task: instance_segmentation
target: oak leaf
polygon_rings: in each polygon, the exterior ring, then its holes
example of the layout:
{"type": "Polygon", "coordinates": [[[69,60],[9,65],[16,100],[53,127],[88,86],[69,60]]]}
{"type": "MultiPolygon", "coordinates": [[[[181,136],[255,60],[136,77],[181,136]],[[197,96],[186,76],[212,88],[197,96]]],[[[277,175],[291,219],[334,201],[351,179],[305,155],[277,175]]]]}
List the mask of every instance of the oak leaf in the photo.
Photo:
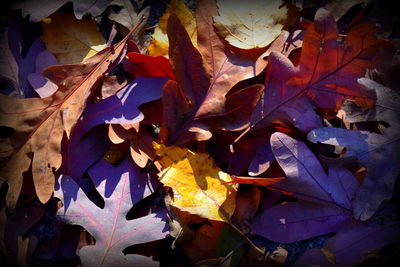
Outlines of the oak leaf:
{"type": "Polygon", "coordinates": [[[95,21],[91,19],[87,18],[78,21],[72,14],[64,14],[59,12],[50,16],[50,22],[42,22],[42,30],[43,32],[42,39],[45,44],[47,49],[55,55],[60,64],[70,64],[79,63],[92,56],[106,47],[106,42],[102,35],[98,29],[95,21]]]}
{"type": "Polygon", "coordinates": [[[345,99],[354,99],[356,103],[365,107],[371,107],[374,103],[376,96],[372,93],[368,94],[357,82],[358,78],[364,76],[368,69],[376,68],[382,70],[393,51],[392,46],[386,41],[378,39],[374,36],[375,30],[373,25],[367,23],[358,25],[350,29],[346,37],[339,36],[338,29],[333,17],[325,9],[318,9],[313,24],[307,28],[304,37],[299,65],[295,66],[288,58],[277,52],[272,52],[269,56],[269,63],[267,68],[264,95],[253,113],[252,122],[252,128],[270,125],[273,120],[282,120],[293,125],[306,133],[315,128],[321,127],[321,120],[314,110],[314,106],[326,110],[338,110],[345,99]]]}
{"type": "Polygon", "coordinates": [[[63,207],[57,211],[57,218],[68,224],[77,224],[83,226],[96,240],[96,244],[92,246],[84,246],[79,251],[80,258],[84,266],[131,266],[135,263],[150,264],[156,264],[152,259],[141,255],[124,255],[122,250],[131,245],[145,243],[161,239],[169,235],[166,226],[166,211],[162,210],[133,220],[127,220],[126,215],[134,204],[152,193],[157,182],[141,174],[138,167],[128,157],[119,166],[115,167],[103,160],[92,167],[89,173],[97,190],[104,199],[104,209],[100,208],[91,201],[73,179],[67,176],[61,176],[59,180],[60,187],[53,194],[63,202],[63,207]]]}
{"type": "Polygon", "coordinates": [[[360,78],[359,83],[368,90],[376,93],[377,97],[376,105],[369,109],[361,108],[353,102],[348,101],[344,104],[343,108],[346,113],[346,118],[349,122],[354,123],[366,121],[384,122],[390,125],[386,128],[382,128],[382,133],[375,133],[367,131],[348,130],[339,128],[325,127],[313,130],[309,133],[308,138],[310,141],[339,146],[346,147],[346,151],[345,156],[353,156],[357,157],[362,167],[366,167],[366,176],[363,182],[360,190],[353,201],[354,209],[354,216],[362,220],[366,220],[370,218],[378,208],[382,201],[391,197],[393,193],[394,184],[399,173],[398,167],[400,162],[400,158],[398,152],[400,148],[400,122],[399,118],[400,110],[398,104],[400,97],[397,92],[378,83],[366,78],[360,78]]]}
{"type": "Polygon", "coordinates": [[[279,164],[286,173],[286,178],[269,186],[277,190],[291,193],[299,199],[299,201],[279,204],[263,211],[252,223],[252,229],[254,233],[262,235],[272,240],[285,243],[297,241],[323,234],[333,232],[347,222],[352,219],[352,207],[351,199],[359,188],[359,184],[351,172],[343,168],[330,168],[327,175],[315,156],[306,146],[303,142],[298,141],[282,133],[276,132],[271,137],[271,144],[272,150],[279,164]]]}
{"type": "Polygon", "coordinates": [[[214,163],[207,153],[195,153],[186,148],[172,147],[166,147],[165,145],[153,143],[156,153],[161,158],[157,161],[161,164],[162,168],[159,174],[160,180],[164,185],[172,188],[174,195],[172,205],[184,211],[204,217],[212,220],[229,222],[232,215],[235,209],[235,204],[236,188],[232,185],[224,183],[232,180],[229,174],[222,172],[214,163]]]}
{"type": "MultiPolygon", "coordinates": [[[[32,163],[32,171],[35,188],[39,200],[44,203],[50,198],[54,188],[54,179],[53,170],[57,170],[61,165],[60,145],[64,131],[69,138],[72,129],[83,111],[86,100],[90,93],[91,88],[108,69],[111,63],[118,60],[129,35],[113,47],[106,48],[91,58],[86,63],[71,65],[60,65],[48,67],[43,74],[60,87],[58,91],[50,96],[45,98],[14,99],[0,94],[0,119],[1,125],[13,128],[15,132],[10,139],[13,145],[11,150],[7,152],[11,157],[1,171],[0,176],[8,179],[9,187],[7,195],[7,206],[12,210],[16,203],[21,189],[23,179],[22,174],[27,171],[32,163]]],[[[6,142],[1,145],[6,147],[6,142]]]]}

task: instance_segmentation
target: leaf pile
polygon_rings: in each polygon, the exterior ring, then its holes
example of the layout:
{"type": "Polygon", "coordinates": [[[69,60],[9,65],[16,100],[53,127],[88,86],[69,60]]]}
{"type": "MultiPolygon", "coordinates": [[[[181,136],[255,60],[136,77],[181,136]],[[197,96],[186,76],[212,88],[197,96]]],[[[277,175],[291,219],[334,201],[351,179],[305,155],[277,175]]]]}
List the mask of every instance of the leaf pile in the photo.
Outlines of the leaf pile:
{"type": "Polygon", "coordinates": [[[398,38],[394,16],[379,16],[380,12],[392,13],[390,4],[360,1],[315,3],[298,1],[252,1],[198,0],[190,8],[181,0],[162,3],[122,0],[93,2],[60,0],[56,1],[21,1],[9,7],[1,42],[0,169],[0,247],[6,262],[19,265],[123,266],[244,266],[250,264],[257,266],[348,266],[368,264],[372,261],[382,264],[394,259],[400,237],[399,197],[400,131],[398,38]],[[149,25],[158,13],[158,26],[149,25]],[[300,246],[301,242],[308,244],[309,251],[300,246]]]}

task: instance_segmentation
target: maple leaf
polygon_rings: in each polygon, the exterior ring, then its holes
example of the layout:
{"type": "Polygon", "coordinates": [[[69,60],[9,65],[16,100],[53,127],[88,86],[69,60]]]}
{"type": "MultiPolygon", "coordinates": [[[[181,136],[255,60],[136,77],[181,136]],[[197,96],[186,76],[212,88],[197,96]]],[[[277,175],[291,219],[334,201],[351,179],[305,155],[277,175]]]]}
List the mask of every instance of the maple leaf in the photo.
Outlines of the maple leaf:
{"type": "Polygon", "coordinates": [[[20,192],[23,180],[22,173],[28,170],[32,162],[32,174],[36,192],[40,201],[44,203],[50,198],[54,188],[54,180],[53,169],[57,170],[61,164],[60,144],[64,133],[69,137],[72,129],[82,112],[91,88],[108,69],[110,64],[118,60],[129,35],[113,47],[106,48],[91,58],[86,63],[71,65],[61,65],[48,67],[43,73],[59,87],[57,92],[47,98],[14,99],[0,94],[0,119],[1,125],[13,128],[16,132],[11,137],[12,149],[3,142],[2,151],[8,150],[8,155],[12,154],[10,159],[2,169],[0,175],[8,180],[9,188],[7,195],[7,205],[9,209],[13,210],[20,192]]]}
{"type": "Polygon", "coordinates": [[[109,266],[113,265],[124,266],[132,266],[132,264],[155,264],[154,260],[141,255],[124,255],[122,250],[131,245],[144,243],[162,239],[168,235],[166,228],[166,214],[165,210],[150,214],[146,216],[131,220],[126,220],[126,215],[135,203],[152,193],[158,181],[141,174],[139,169],[128,156],[117,168],[102,159],[88,171],[99,193],[103,196],[105,205],[103,209],[94,204],[72,178],[65,176],[59,177],[60,188],[54,191],[54,196],[63,201],[63,207],[57,211],[57,218],[68,224],[77,224],[83,226],[96,240],[96,244],[92,246],[84,246],[79,251],[80,258],[84,266],[109,266]]]}
{"type": "Polygon", "coordinates": [[[246,5],[239,1],[218,0],[217,2],[219,9],[219,16],[214,16],[214,24],[217,29],[219,35],[227,41],[231,45],[240,49],[253,50],[261,49],[267,46],[280,34],[287,15],[287,8],[281,0],[271,1],[250,1],[246,2],[246,5]]]}
{"type": "Polygon", "coordinates": [[[107,46],[102,34],[98,30],[95,21],[87,18],[88,19],[77,20],[72,14],[56,13],[50,16],[50,22],[42,22],[42,28],[43,32],[42,39],[46,45],[46,48],[56,56],[60,64],[68,64],[79,63],[92,56],[107,46]]]}
{"type": "Polygon", "coordinates": [[[252,229],[254,233],[262,235],[272,240],[285,243],[297,241],[332,232],[352,218],[352,209],[351,198],[359,188],[359,184],[351,172],[343,168],[330,168],[328,175],[325,172],[317,159],[311,151],[307,148],[305,144],[290,137],[282,133],[276,132],[271,137],[271,144],[272,150],[279,164],[286,173],[286,178],[270,186],[270,187],[281,191],[293,193],[300,200],[297,202],[284,203],[263,211],[252,223],[252,229]]]}
{"type": "Polygon", "coordinates": [[[153,36],[152,34],[153,39],[148,47],[149,54],[153,56],[164,56],[168,57],[169,43],[167,33],[167,22],[171,14],[176,15],[179,19],[188,33],[195,47],[197,47],[197,36],[196,21],[194,17],[193,12],[185,5],[184,1],[180,0],[172,0],[169,4],[167,9],[163,16],[158,20],[158,26],[155,30],[153,36]]]}
{"type": "Polygon", "coordinates": [[[299,65],[295,66],[289,59],[277,52],[271,52],[266,73],[265,90],[264,95],[253,113],[251,129],[264,127],[270,125],[273,120],[282,120],[293,125],[305,132],[321,126],[321,120],[314,110],[314,105],[324,110],[338,110],[345,98],[354,100],[359,104],[365,107],[369,107],[373,105],[375,98],[374,94],[367,94],[357,82],[358,78],[364,76],[367,70],[373,68],[382,69],[392,53],[392,46],[386,41],[377,39],[374,34],[376,29],[370,24],[360,24],[351,28],[346,38],[339,36],[337,26],[332,16],[325,9],[319,9],[315,16],[314,23],[307,28],[304,37],[299,65]]]}
{"type": "Polygon", "coordinates": [[[376,105],[370,109],[364,109],[358,106],[353,102],[346,102],[343,108],[346,113],[346,119],[350,122],[354,123],[364,121],[371,121],[384,122],[388,123],[389,127],[384,129],[381,134],[364,131],[349,130],[337,128],[330,128],[326,127],[313,130],[308,134],[308,139],[313,142],[318,142],[346,147],[346,156],[356,156],[363,167],[367,170],[366,175],[361,188],[354,200],[354,216],[362,220],[366,220],[370,218],[378,208],[382,201],[391,197],[392,195],[394,184],[399,173],[400,158],[398,152],[400,148],[400,122],[399,118],[400,110],[398,106],[400,98],[399,94],[395,91],[366,78],[360,78],[359,81],[362,86],[371,91],[376,92],[377,98],[376,105]]]}
{"type": "Polygon", "coordinates": [[[163,168],[159,174],[160,180],[164,185],[172,188],[174,195],[172,205],[182,210],[208,219],[228,222],[235,209],[235,200],[236,190],[234,186],[223,183],[231,180],[229,174],[222,172],[218,167],[214,166],[214,163],[207,153],[195,153],[185,148],[173,147],[167,147],[161,144],[153,144],[157,155],[161,157],[158,161],[163,168]]]}

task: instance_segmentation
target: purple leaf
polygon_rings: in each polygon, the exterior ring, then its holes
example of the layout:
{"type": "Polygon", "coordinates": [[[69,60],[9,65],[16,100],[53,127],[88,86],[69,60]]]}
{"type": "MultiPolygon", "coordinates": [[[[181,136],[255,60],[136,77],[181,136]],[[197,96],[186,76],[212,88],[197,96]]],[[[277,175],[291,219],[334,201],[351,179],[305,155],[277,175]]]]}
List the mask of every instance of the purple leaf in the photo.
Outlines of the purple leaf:
{"type": "Polygon", "coordinates": [[[58,88],[56,84],[45,78],[41,73],[45,68],[53,65],[57,65],[57,60],[52,53],[46,50],[39,54],[36,58],[36,73],[30,73],[27,78],[29,82],[32,87],[38,94],[42,98],[52,95],[58,88]]]}
{"type": "MultiPolygon", "coordinates": [[[[85,133],[74,130],[70,140],[63,143],[63,166],[61,169],[63,170],[63,174],[71,177],[77,179],[81,178],[86,170],[93,164],[101,158],[107,151],[109,147],[110,143],[107,133],[107,128],[102,129],[97,129],[91,132],[86,136],[84,136],[85,133]]],[[[79,125],[82,122],[78,122],[79,125]]]]}
{"type": "Polygon", "coordinates": [[[276,132],[271,137],[271,148],[279,164],[284,171],[287,178],[270,186],[276,189],[292,193],[300,200],[297,202],[280,204],[264,211],[252,222],[252,229],[254,233],[262,235],[272,240],[285,243],[292,242],[335,231],[339,227],[351,218],[352,213],[351,198],[358,188],[358,183],[354,176],[346,169],[331,168],[328,176],[324,171],[318,160],[305,144],[290,137],[282,133],[276,132]]]}
{"type": "Polygon", "coordinates": [[[19,92],[20,97],[32,97],[37,95],[30,87],[27,79],[29,74],[35,72],[35,61],[37,56],[45,49],[44,45],[40,39],[36,39],[31,45],[25,57],[22,59],[22,22],[20,18],[15,13],[11,13],[9,17],[8,22],[9,27],[8,30],[8,45],[10,53],[5,52],[11,69],[13,70],[13,78],[16,80],[12,80],[15,86],[19,92]],[[12,55],[13,59],[11,57],[12,55]]]}
{"type": "Polygon", "coordinates": [[[155,100],[161,97],[162,93],[162,88],[168,78],[164,77],[148,78],[138,77],[115,95],[109,97],[94,104],[87,106],[81,118],[82,122],[79,127],[77,126],[75,130],[85,132],[97,125],[104,124],[133,124],[142,121],[144,117],[138,108],[141,104],[155,100]]]}
{"type": "Polygon", "coordinates": [[[366,220],[370,218],[378,208],[382,201],[392,196],[394,183],[399,173],[400,155],[398,152],[400,149],[400,109],[398,105],[400,97],[394,90],[385,87],[371,80],[364,78],[357,80],[366,90],[375,91],[377,96],[377,101],[375,107],[371,109],[365,110],[348,102],[345,103],[344,108],[348,117],[351,122],[370,121],[385,122],[390,126],[382,130],[382,134],[373,133],[365,131],[359,131],[325,127],[314,130],[308,134],[308,139],[313,142],[321,142],[326,144],[337,145],[346,147],[346,156],[356,156],[361,164],[367,171],[366,176],[359,193],[356,196],[354,202],[354,216],[362,220],[366,220]]]}
{"type": "Polygon", "coordinates": [[[74,12],[77,19],[82,19],[83,15],[88,14],[92,15],[94,17],[98,16],[104,11],[111,0],[87,0],[83,1],[79,0],[54,0],[50,1],[44,0],[29,0],[25,1],[21,1],[13,5],[12,9],[22,9],[22,14],[25,18],[28,14],[31,22],[37,22],[49,16],[53,13],[57,11],[60,7],[69,2],[73,2],[74,8],[74,12]]]}
{"type": "MultiPolygon", "coordinates": [[[[325,244],[324,248],[327,249],[335,255],[337,266],[354,266],[361,261],[363,253],[367,252],[368,250],[380,248],[390,243],[400,240],[400,221],[388,221],[384,224],[373,221],[361,222],[354,220],[339,230],[334,237],[330,238],[325,244]]],[[[296,262],[295,266],[307,266],[311,265],[332,266],[319,249],[315,249],[308,251],[296,262]]]]}
{"type": "Polygon", "coordinates": [[[274,160],[274,156],[271,150],[271,148],[270,143],[265,143],[260,146],[257,150],[248,168],[248,172],[250,176],[256,176],[266,171],[270,166],[274,160]]]}
{"type": "Polygon", "coordinates": [[[62,200],[64,205],[57,213],[57,218],[66,223],[82,225],[96,240],[96,244],[92,246],[86,246],[80,249],[79,255],[84,266],[131,266],[138,263],[149,264],[156,264],[151,259],[140,255],[124,255],[122,250],[131,245],[144,243],[162,239],[168,235],[165,210],[132,220],[126,220],[126,215],[134,203],[147,195],[151,190],[146,179],[140,174],[139,170],[129,158],[123,163],[117,167],[113,167],[105,161],[101,161],[93,167],[92,175],[102,174],[99,176],[91,176],[99,193],[104,197],[105,205],[103,209],[95,205],[86,195],[73,179],[67,176],[61,176],[59,180],[60,188],[54,191],[54,196],[62,200]],[[98,168],[99,173],[93,171],[98,168]]]}

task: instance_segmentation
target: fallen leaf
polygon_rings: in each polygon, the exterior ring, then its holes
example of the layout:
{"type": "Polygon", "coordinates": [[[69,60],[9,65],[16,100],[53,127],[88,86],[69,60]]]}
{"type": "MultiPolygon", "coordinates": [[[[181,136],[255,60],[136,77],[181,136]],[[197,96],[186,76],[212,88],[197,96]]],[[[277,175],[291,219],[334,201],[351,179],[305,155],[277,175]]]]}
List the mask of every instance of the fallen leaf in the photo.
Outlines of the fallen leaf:
{"type": "Polygon", "coordinates": [[[348,130],[339,128],[327,127],[316,129],[309,133],[308,139],[313,142],[319,142],[338,146],[346,147],[346,152],[345,156],[356,156],[362,166],[366,168],[366,176],[363,182],[360,190],[353,201],[354,209],[354,216],[362,220],[366,220],[370,218],[378,208],[382,201],[392,196],[394,184],[399,173],[398,166],[400,163],[400,157],[397,155],[400,148],[400,137],[399,132],[400,122],[399,118],[400,110],[398,106],[399,94],[395,91],[366,78],[362,78],[358,80],[362,86],[369,90],[376,92],[377,98],[376,105],[370,109],[364,109],[351,102],[346,102],[347,104],[343,107],[346,112],[346,119],[350,122],[370,121],[385,122],[391,126],[384,128],[382,134],[365,131],[348,130]]]}
{"type": "Polygon", "coordinates": [[[109,140],[107,138],[107,128],[99,128],[89,132],[79,131],[82,121],[79,121],[76,126],[77,130],[72,133],[69,140],[64,139],[62,143],[62,165],[60,169],[61,173],[69,176],[75,179],[82,177],[87,169],[97,161],[108,151],[110,144],[109,140]]]}
{"type": "MultiPolygon", "coordinates": [[[[384,223],[380,222],[376,219],[366,222],[352,221],[339,230],[336,235],[327,240],[323,248],[328,250],[335,256],[336,266],[353,266],[360,262],[364,253],[372,249],[380,248],[388,244],[399,241],[400,235],[400,222],[387,219],[386,218],[384,223]]],[[[318,249],[314,249],[306,252],[298,261],[294,266],[304,266],[303,263],[312,264],[318,264],[322,266],[332,266],[322,251],[318,249]]]]}
{"type": "Polygon", "coordinates": [[[22,16],[25,17],[29,15],[30,22],[38,22],[52,14],[65,4],[69,2],[73,2],[75,17],[78,19],[82,19],[83,15],[89,14],[95,17],[101,14],[106,8],[111,0],[97,0],[91,1],[69,0],[54,0],[50,1],[44,0],[24,0],[13,3],[12,9],[22,9],[22,16]]]}
{"type": "Polygon", "coordinates": [[[232,176],[232,180],[228,183],[230,183],[247,184],[263,186],[269,186],[275,183],[284,179],[285,179],[285,177],[273,178],[264,178],[252,177],[248,177],[232,176]]]}
{"type": "Polygon", "coordinates": [[[144,243],[165,238],[168,234],[165,221],[167,216],[164,210],[131,220],[126,220],[126,216],[132,205],[152,193],[151,180],[145,179],[136,166],[127,158],[120,166],[114,167],[105,161],[101,161],[94,166],[89,173],[100,195],[104,198],[105,205],[102,210],[92,202],[74,180],[67,176],[61,176],[59,180],[60,186],[53,194],[63,202],[63,207],[57,211],[57,218],[68,224],[77,224],[82,226],[96,238],[96,244],[92,246],[84,246],[78,252],[83,266],[108,266],[117,264],[124,266],[134,264],[156,264],[151,258],[135,254],[124,255],[123,249],[131,245],[144,243]]]}
{"type": "Polygon", "coordinates": [[[32,43],[24,57],[22,54],[23,37],[22,26],[22,21],[15,13],[11,13],[8,18],[8,28],[2,39],[0,48],[1,50],[0,64],[1,76],[12,82],[15,89],[15,91],[9,96],[22,98],[25,97],[32,97],[36,96],[35,92],[30,87],[28,81],[28,75],[35,72],[35,60],[40,53],[44,51],[44,46],[40,39],[37,39],[32,43]]]}
{"type": "Polygon", "coordinates": [[[214,23],[219,35],[231,45],[237,48],[248,50],[260,50],[266,47],[280,34],[286,20],[287,14],[287,8],[281,0],[267,1],[269,2],[257,0],[247,1],[245,5],[240,1],[217,0],[217,2],[219,9],[219,15],[214,17],[214,23]]]}
{"type": "Polygon", "coordinates": [[[327,10],[332,14],[335,19],[335,20],[339,20],[345,13],[349,11],[350,8],[358,4],[364,4],[368,1],[362,0],[352,0],[348,1],[338,0],[327,0],[319,1],[307,0],[303,0],[301,1],[296,1],[295,3],[298,7],[303,9],[310,8],[323,8],[327,10]]]}
{"type": "Polygon", "coordinates": [[[106,42],[101,33],[98,31],[97,26],[94,20],[87,18],[78,21],[72,14],[55,13],[50,16],[50,23],[42,22],[42,30],[43,32],[42,39],[49,51],[57,57],[59,64],[73,64],[82,62],[100,51],[106,47],[106,42]]]}
{"type": "Polygon", "coordinates": [[[12,151],[13,155],[2,169],[0,175],[8,180],[9,186],[7,197],[7,206],[11,211],[15,207],[21,188],[23,179],[22,173],[28,170],[31,164],[36,193],[41,202],[46,203],[53,193],[55,183],[53,171],[58,169],[61,165],[60,145],[64,131],[69,138],[72,129],[82,112],[91,88],[108,69],[110,64],[118,59],[128,37],[128,36],[114,47],[106,48],[85,63],[73,65],[61,65],[48,67],[44,72],[45,76],[58,85],[59,90],[47,98],[14,99],[0,94],[0,119],[1,125],[13,128],[16,133],[9,139],[13,142],[12,151]]]}
{"type": "Polygon", "coordinates": [[[199,44],[200,54],[192,44],[188,35],[176,16],[171,14],[168,21],[168,29],[170,60],[176,78],[177,84],[171,83],[164,87],[163,106],[163,123],[161,129],[163,142],[178,145],[188,143],[194,139],[198,141],[210,139],[211,134],[207,129],[214,127],[230,130],[241,130],[249,123],[250,114],[261,95],[262,85],[252,85],[240,91],[236,91],[231,94],[227,92],[239,81],[253,76],[253,61],[246,61],[232,54],[226,50],[222,42],[214,31],[212,23],[212,14],[216,13],[215,3],[205,1],[199,4],[196,13],[199,37],[199,44]],[[210,55],[209,51],[214,51],[210,55]],[[236,106],[239,102],[240,107],[236,106]]]}
{"type": "Polygon", "coordinates": [[[258,209],[260,201],[260,192],[259,188],[255,186],[252,186],[248,188],[244,188],[244,190],[238,192],[236,196],[236,208],[234,213],[232,217],[232,223],[239,228],[242,233],[246,234],[250,232],[250,222],[254,217],[258,209]]]}
{"type": "Polygon", "coordinates": [[[319,235],[333,232],[352,218],[352,206],[351,199],[359,187],[357,180],[347,169],[341,168],[330,168],[328,175],[325,172],[317,159],[311,151],[307,148],[305,144],[290,137],[282,133],[274,133],[271,137],[271,144],[272,150],[279,164],[286,173],[286,178],[270,186],[272,188],[292,193],[300,200],[296,202],[282,203],[264,211],[253,221],[252,226],[253,233],[262,235],[271,240],[278,242],[287,243],[302,240],[319,235]]]}
{"type": "Polygon", "coordinates": [[[144,120],[144,114],[140,111],[138,107],[143,104],[157,99],[161,97],[162,87],[168,79],[164,77],[150,78],[139,77],[130,83],[116,94],[111,96],[96,103],[87,106],[81,117],[83,122],[76,126],[76,131],[88,132],[87,131],[94,127],[101,124],[134,124],[144,120]]]}
{"type": "MultiPolygon", "coordinates": [[[[21,256],[20,260],[23,261],[27,260],[26,253],[24,257],[21,245],[23,245],[21,242],[22,237],[27,234],[30,229],[42,218],[45,212],[45,207],[42,205],[35,206],[28,206],[22,207],[16,210],[14,214],[8,216],[4,234],[4,242],[10,257],[14,260],[18,260],[18,256],[21,256]]],[[[30,243],[30,239],[25,239],[24,244],[26,247],[30,243]]],[[[31,246],[35,245],[32,242],[31,246]]]]}
{"type": "Polygon", "coordinates": [[[370,107],[374,104],[375,98],[374,94],[369,94],[357,83],[357,79],[365,74],[366,70],[370,68],[376,68],[382,70],[392,52],[392,46],[386,41],[378,39],[374,36],[375,28],[369,24],[361,24],[352,28],[346,37],[339,36],[337,26],[332,16],[325,9],[319,9],[315,16],[314,23],[307,28],[304,37],[299,65],[295,66],[288,58],[277,52],[271,52],[268,59],[269,63],[267,68],[264,95],[253,113],[251,129],[264,127],[269,125],[275,120],[283,120],[305,132],[322,126],[321,118],[314,112],[314,106],[326,110],[338,110],[345,99],[352,99],[364,107],[370,107]]]}
{"type": "Polygon", "coordinates": [[[32,87],[41,98],[44,98],[51,95],[58,90],[58,86],[44,77],[41,73],[44,69],[50,66],[58,65],[57,59],[48,51],[46,50],[37,55],[36,60],[36,64],[35,72],[29,74],[27,78],[29,82],[32,87]]]}
{"type": "Polygon", "coordinates": [[[212,220],[229,222],[235,208],[235,199],[236,191],[235,187],[224,183],[231,180],[229,174],[222,172],[219,168],[215,166],[213,160],[209,158],[209,155],[205,153],[195,153],[185,148],[173,147],[167,147],[161,144],[154,144],[156,154],[161,157],[158,161],[163,168],[159,174],[160,180],[164,185],[172,188],[174,195],[172,205],[184,211],[204,217],[212,220]]]}
{"type": "Polygon", "coordinates": [[[208,89],[206,98],[203,100],[201,105],[196,112],[196,118],[200,118],[203,116],[207,116],[218,113],[223,106],[225,96],[230,89],[239,81],[256,76],[255,69],[255,61],[251,60],[247,60],[231,53],[227,50],[215,31],[213,24],[213,16],[218,15],[217,7],[214,1],[210,0],[197,1],[196,14],[196,20],[198,32],[198,47],[203,59],[206,73],[210,76],[210,84],[208,89]]]}
{"type": "Polygon", "coordinates": [[[248,170],[249,175],[254,176],[256,176],[265,172],[270,166],[274,160],[274,157],[271,148],[271,147],[269,142],[259,146],[254,156],[249,165],[248,170]]]}
{"type": "Polygon", "coordinates": [[[196,21],[192,12],[185,4],[183,0],[172,0],[169,4],[167,9],[163,16],[159,19],[158,26],[155,30],[153,36],[153,40],[150,44],[148,48],[149,54],[153,56],[163,56],[168,57],[169,45],[167,33],[167,22],[171,14],[175,14],[181,22],[183,26],[188,33],[191,40],[194,46],[197,47],[197,36],[196,21]]]}
{"type": "Polygon", "coordinates": [[[103,81],[103,83],[101,89],[101,98],[104,99],[113,95],[114,95],[127,85],[127,80],[118,76],[106,76],[103,81]]]}
{"type": "Polygon", "coordinates": [[[108,18],[112,21],[114,21],[123,26],[118,27],[118,31],[124,35],[129,32],[132,27],[140,22],[144,17],[144,19],[141,23],[136,29],[133,33],[131,39],[136,42],[139,47],[141,51],[146,52],[150,41],[150,37],[144,33],[147,29],[147,20],[150,16],[150,6],[142,8],[143,1],[140,5],[138,1],[132,2],[128,0],[115,0],[108,4],[110,5],[108,6],[115,5],[119,7],[118,12],[114,9],[109,9],[108,18]]]}
{"type": "Polygon", "coordinates": [[[130,62],[124,62],[124,70],[130,73],[135,77],[141,76],[148,77],[168,77],[173,80],[175,80],[175,77],[172,71],[172,69],[168,59],[162,56],[151,56],[133,52],[127,53],[127,58],[130,62]]]}
{"type": "MultiPolygon", "coordinates": [[[[127,0],[115,0],[108,4],[111,5],[116,5],[121,7],[122,8],[118,11],[120,12],[111,11],[111,12],[108,16],[110,20],[114,21],[122,25],[129,31],[135,25],[139,23],[142,17],[148,18],[150,11],[150,7],[147,7],[143,9],[139,12],[132,3],[131,1],[127,0]]],[[[138,30],[141,30],[139,26],[138,30]]]]}
{"type": "Polygon", "coordinates": [[[142,168],[147,165],[148,160],[153,160],[156,155],[152,143],[156,141],[156,139],[147,133],[143,128],[139,128],[139,130],[133,129],[125,130],[121,125],[115,124],[111,124],[109,127],[109,137],[111,141],[115,144],[121,143],[125,141],[125,140],[129,140],[130,144],[130,151],[132,158],[138,166],[142,168]]]}

